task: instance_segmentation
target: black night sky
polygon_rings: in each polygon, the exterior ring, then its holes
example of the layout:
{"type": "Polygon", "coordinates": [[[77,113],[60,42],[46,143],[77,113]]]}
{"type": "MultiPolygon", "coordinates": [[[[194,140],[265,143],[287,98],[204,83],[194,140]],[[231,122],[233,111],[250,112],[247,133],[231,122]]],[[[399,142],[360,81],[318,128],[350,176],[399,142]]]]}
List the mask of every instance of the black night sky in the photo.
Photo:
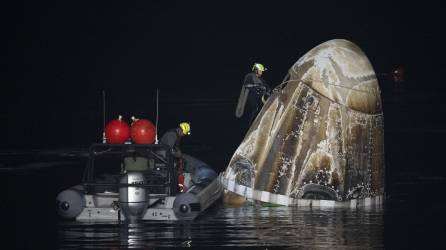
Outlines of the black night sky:
{"type": "MultiPolygon", "coordinates": [[[[1,95],[0,102],[2,121],[3,142],[1,148],[7,150],[26,149],[85,148],[101,139],[103,125],[102,90],[106,95],[106,122],[122,114],[129,122],[131,115],[156,121],[156,90],[159,89],[159,134],[185,120],[192,123],[193,136],[183,142],[184,146],[204,150],[205,159],[221,170],[242,139],[247,129],[247,121],[235,119],[234,112],[243,78],[254,62],[261,62],[270,70],[263,76],[272,87],[279,84],[293,63],[310,49],[330,39],[343,38],[356,43],[368,56],[377,74],[389,73],[399,64],[406,68],[406,81],[395,88],[395,84],[387,77],[380,77],[386,132],[405,130],[440,130],[444,128],[443,113],[445,91],[439,73],[443,71],[441,15],[437,6],[425,3],[360,1],[342,2],[323,1],[302,2],[288,1],[274,3],[265,1],[200,2],[184,1],[148,1],[127,3],[109,2],[78,3],[59,1],[47,3],[30,1],[2,3],[2,31],[7,50],[2,54],[1,95]]],[[[402,142],[386,136],[386,146],[389,150],[402,142]]]]}
{"type": "MultiPolygon", "coordinates": [[[[100,140],[102,125],[102,102],[101,91],[105,90],[107,98],[106,115],[108,121],[121,113],[127,119],[133,115],[155,120],[156,89],[160,89],[160,108],[159,127],[161,132],[175,125],[181,120],[191,120],[196,143],[209,144],[201,139],[229,140],[235,146],[244,134],[238,131],[241,122],[234,118],[234,110],[243,77],[250,69],[253,62],[260,61],[270,69],[264,77],[273,87],[281,81],[292,64],[310,49],[325,41],[336,38],[350,39],[364,50],[378,73],[390,72],[395,65],[404,64],[410,77],[405,87],[418,91],[437,91],[439,80],[434,72],[440,69],[437,49],[441,44],[440,15],[434,12],[435,7],[425,4],[366,1],[356,2],[312,1],[305,3],[290,1],[278,3],[258,1],[209,2],[177,1],[145,1],[134,3],[97,2],[81,3],[59,1],[51,3],[30,1],[2,4],[2,31],[7,50],[2,53],[1,96],[2,131],[4,136],[2,148],[42,148],[88,146],[91,142],[100,140]]],[[[380,83],[384,93],[392,83],[383,78],[380,83]]]]}
{"type": "Polygon", "coordinates": [[[153,1],[5,1],[0,4],[2,43],[0,84],[1,150],[7,151],[36,149],[85,148],[92,143],[101,141],[103,124],[102,91],[106,92],[106,121],[111,120],[122,114],[127,121],[133,115],[155,121],[156,107],[156,90],[159,89],[159,132],[161,133],[184,120],[192,123],[192,136],[182,141],[186,149],[214,165],[216,169],[222,170],[243,138],[247,128],[246,121],[235,118],[234,113],[243,77],[249,72],[254,62],[261,62],[269,69],[264,76],[271,87],[279,84],[291,66],[306,52],[323,42],[338,38],[347,39],[357,44],[366,54],[378,74],[390,73],[396,65],[403,65],[407,72],[405,82],[396,84],[387,77],[379,78],[382,94],[384,113],[387,178],[399,175],[400,171],[445,177],[444,156],[446,88],[444,82],[444,13],[437,3],[425,1],[245,1],[153,1]]]}
{"type": "MultiPolygon", "coordinates": [[[[378,75],[389,73],[399,64],[406,68],[405,82],[396,84],[389,77],[379,76],[384,111],[386,174],[387,191],[390,198],[398,192],[414,198],[400,206],[411,208],[391,219],[386,213],[384,234],[386,246],[410,248],[413,241],[418,247],[430,242],[433,247],[444,235],[444,224],[439,223],[440,210],[431,210],[424,202],[437,198],[445,208],[444,193],[437,187],[444,187],[446,172],[444,165],[446,130],[446,89],[443,74],[445,67],[443,9],[434,1],[298,1],[147,1],[3,1],[0,6],[2,52],[0,56],[0,151],[9,153],[37,150],[86,148],[92,143],[101,141],[103,125],[102,90],[106,93],[106,122],[122,114],[128,122],[132,115],[156,121],[156,92],[159,88],[159,133],[163,132],[184,120],[192,123],[192,136],[183,140],[184,151],[203,159],[219,171],[223,170],[248,129],[246,119],[237,119],[234,115],[237,100],[244,75],[249,72],[254,62],[261,62],[269,69],[263,77],[273,87],[280,83],[291,66],[310,49],[328,40],[340,38],[354,42],[365,52],[378,75]],[[430,187],[402,192],[395,183],[412,178],[430,187]]],[[[0,202],[0,209],[13,212],[14,218],[29,212],[26,207],[37,208],[31,220],[26,218],[11,221],[13,240],[26,245],[19,236],[33,235],[31,242],[41,242],[53,236],[40,236],[40,229],[55,212],[39,207],[43,204],[53,204],[56,194],[68,185],[77,184],[78,178],[64,176],[68,172],[62,169],[49,176],[43,173],[24,177],[34,182],[23,186],[21,174],[1,171],[2,183],[16,190],[0,202]],[[18,197],[28,192],[29,185],[34,185],[38,180],[44,180],[47,196],[28,195],[29,201],[18,197]],[[8,199],[18,204],[7,204],[8,199]]]]}

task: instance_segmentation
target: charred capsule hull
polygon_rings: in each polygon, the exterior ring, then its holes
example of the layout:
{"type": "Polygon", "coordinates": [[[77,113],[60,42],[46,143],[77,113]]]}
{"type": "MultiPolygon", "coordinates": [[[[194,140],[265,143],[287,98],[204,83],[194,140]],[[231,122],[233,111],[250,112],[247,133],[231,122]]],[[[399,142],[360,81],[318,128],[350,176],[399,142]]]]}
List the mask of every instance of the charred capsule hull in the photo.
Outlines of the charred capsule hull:
{"type": "Polygon", "coordinates": [[[227,189],[247,197],[268,202],[290,205],[300,199],[313,199],[343,201],[359,198],[368,198],[382,196],[384,192],[384,172],[383,117],[379,86],[373,69],[365,54],[354,44],[345,40],[331,40],[316,47],[303,56],[291,67],[286,81],[276,89],[257,117],[240,145],[234,154],[224,175],[223,182],[227,189]]]}

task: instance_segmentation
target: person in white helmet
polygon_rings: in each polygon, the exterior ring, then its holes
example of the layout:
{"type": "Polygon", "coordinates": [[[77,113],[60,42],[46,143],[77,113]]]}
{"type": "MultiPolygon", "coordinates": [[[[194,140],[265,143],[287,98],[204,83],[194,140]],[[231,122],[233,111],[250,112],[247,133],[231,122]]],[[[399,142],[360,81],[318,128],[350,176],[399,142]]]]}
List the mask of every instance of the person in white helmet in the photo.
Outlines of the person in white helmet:
{"type": "Polygon", "coordinates": [[[267,70],[262,64],[258,63],[254,63],[252,67],[252,71],[245,76],[242,88],[242,90],[240,94],[236,111],[236,117],[240,118],[243,116],[246,104],[248,104],[249,112],[249,123],[251,124],[256,117],[261,108],[271,93],[271,88],[267,83],[262,77],[263,72],[267,70]]]}

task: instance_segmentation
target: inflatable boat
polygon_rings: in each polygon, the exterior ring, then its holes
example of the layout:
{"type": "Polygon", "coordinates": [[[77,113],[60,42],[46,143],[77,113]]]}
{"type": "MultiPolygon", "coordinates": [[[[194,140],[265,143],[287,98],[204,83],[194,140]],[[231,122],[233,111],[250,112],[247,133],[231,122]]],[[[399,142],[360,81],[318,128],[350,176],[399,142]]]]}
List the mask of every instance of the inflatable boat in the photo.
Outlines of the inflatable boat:
{"type": "Polygon", "coordinates": [[[102,220],[131,222],[141,220],[193,220],[202,213],[222,196],[223,188],[215,171],[205,163],[191,156],[183,154],[183,161],[175,161],[168,146],[161,144],[93,144],[89,149],[89,155],[85,169],[82,183],[61,192],[57,197],[57,208],[59,215],[64,218],[82,221],[102,220]]]}

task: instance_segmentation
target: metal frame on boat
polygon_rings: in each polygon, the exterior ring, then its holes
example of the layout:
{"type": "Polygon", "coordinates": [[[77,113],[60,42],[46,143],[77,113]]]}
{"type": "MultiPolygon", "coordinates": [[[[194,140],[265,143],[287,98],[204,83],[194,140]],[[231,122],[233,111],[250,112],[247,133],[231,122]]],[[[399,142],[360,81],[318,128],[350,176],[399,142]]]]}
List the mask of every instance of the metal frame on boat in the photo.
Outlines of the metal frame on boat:
{"type": "MultiPolygon", "coordinates": [[[[190,185],[185,192],[179,192],[178,185],[178,162],[175,162],[171,154],[171,150],[167,145],[159,144],[93,144],[89,150],[89,156],[82,183],[61,192],[57,198],[58,213],[63,217],[82,221],[87,220],[112,220],[132,222],[139,220],[189,220],[195,218],[222,196],[223,188],[218,178],[198,177],[201,181],[194,183],[197,178],[190,178],[190,185]]],[[[201,171],[196,171],[188,175],[200,175],[201,171]]]]}

